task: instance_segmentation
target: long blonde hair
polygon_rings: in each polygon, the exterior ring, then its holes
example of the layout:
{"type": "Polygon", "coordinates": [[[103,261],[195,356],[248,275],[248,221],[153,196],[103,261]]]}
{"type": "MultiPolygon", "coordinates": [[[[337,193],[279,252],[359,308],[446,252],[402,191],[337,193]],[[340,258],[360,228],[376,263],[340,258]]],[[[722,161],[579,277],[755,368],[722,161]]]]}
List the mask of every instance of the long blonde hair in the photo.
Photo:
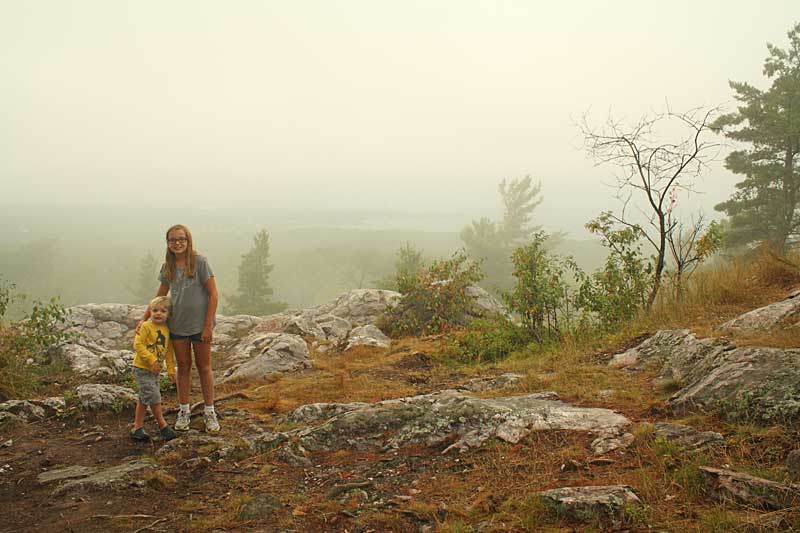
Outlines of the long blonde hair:
{"type": "MultiPolygon", "coordinates": [[[[193,249],[193,242],[191,233],[187,227],[181,224],[177,224],[170,227],[166,233],[166,239],[169,239],[169,235],[172,231],[181,230],[185,232],[187,239],[186,255],[187,259],[187,263],[185,269],[185,277],[194,278],[196,263],[196,253],[193,249]]],[[[174,280],[176,268],[176,256],[169,248],[168,242],[167,245],[165,259],[165,277],[170,281],[174,280]]]]}

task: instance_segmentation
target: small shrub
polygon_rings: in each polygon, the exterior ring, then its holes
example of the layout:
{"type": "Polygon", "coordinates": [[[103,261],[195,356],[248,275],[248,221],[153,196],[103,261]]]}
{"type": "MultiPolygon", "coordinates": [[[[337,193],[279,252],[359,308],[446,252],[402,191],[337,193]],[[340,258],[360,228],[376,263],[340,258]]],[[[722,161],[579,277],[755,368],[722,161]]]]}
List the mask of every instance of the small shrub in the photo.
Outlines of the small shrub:
{"type": "Polygon", "coordinates": [[[422,268],[409,283],[408,291],[400,304],[389,311],[379,323],[379,327],[392,336],[414,335],[438,333],[465,324],[470,303],[470,299],[466,292],[467,287],[480,281],[483,275],[477,262],[468,261],[464,253],[458,252],[449,260],[434,261],[430,267],[422,268]]]}
{"type": "Polygon", "coordinates": [[[590,232],[601,235],[603,245],[610,250],[604,268],[590,275],[583,275],[577,298],[577,305],[598,321],[601,328],[611,332],[634,318],[639,310],[646,307],[648,294],[653,282],[652,265],[643,256],[639,244],[643,231],[636,226],[619,229],[609,213],[605,213],[586,225],[590,232]]]}
{"type": "Polygon", "coordinates": [[[146,486],[152,489],[157,490],[171,489],[173,487],[177,484],[176,478],[168,474],[162,470],[157,470],[146,474],[145,473],[144,479],[146,486]]]}
{"type": "MultiPolygon", "coordinates": [[[[39,376],[65,370],[65,362],[58,357],[58,347],[77,338],[77,334],[64,331],[63,325],[67,317],[67,310],[54,298],[47,303],[34,301],[31,310],[22,321],[8,324],[2,321],[4,315],[0,312],[0,395],[7,397],[20,397],[33,393],[41,387],[39,376]]],[[[0,283],[0,311],[5,312],[9,303],[15,299],[24,297],[13,294],[14,285],[0,283]]]]}
{"type": "Polygon", "coordinates": [[[561,333],[560,320],[570,318],[568,286],[564,276],[569,270],[578,275],[579,269],[572,258],[562,258],[552,254],[545,249],[546,234],[540,231],[534,233],[529,243],[514,250],[511,258],[513,265],[513,275],[516,279],[516,284],[512,291],[503,295],[506,304],[521,319],[522,325],[531,337],[540,343],[549,338],[560,337],[561,333]]]}

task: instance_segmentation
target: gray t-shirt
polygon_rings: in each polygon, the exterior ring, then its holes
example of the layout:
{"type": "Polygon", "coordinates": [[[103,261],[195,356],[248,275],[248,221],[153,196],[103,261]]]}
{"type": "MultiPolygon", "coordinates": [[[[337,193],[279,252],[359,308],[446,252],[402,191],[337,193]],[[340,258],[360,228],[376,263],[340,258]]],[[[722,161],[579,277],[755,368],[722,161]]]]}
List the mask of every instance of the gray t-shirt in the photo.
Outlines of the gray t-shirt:
{"type": "Polygon", "coordinates": [[[184,336],[194,335],[202,332],[205,322],[208,306],[209,297],[205,287],[206,282],[214,276],[207,259],[203,256],[197,254],[194,278],[185,277],[185,268],[176,268],[175,275],[172,281],[167,280],[165,273],[166,265],[162,265],[161,271],[159,275],[159,281],[169,285],[169,294],[172,304],[172,310],[167,322],[171,333],[184,336]]]}

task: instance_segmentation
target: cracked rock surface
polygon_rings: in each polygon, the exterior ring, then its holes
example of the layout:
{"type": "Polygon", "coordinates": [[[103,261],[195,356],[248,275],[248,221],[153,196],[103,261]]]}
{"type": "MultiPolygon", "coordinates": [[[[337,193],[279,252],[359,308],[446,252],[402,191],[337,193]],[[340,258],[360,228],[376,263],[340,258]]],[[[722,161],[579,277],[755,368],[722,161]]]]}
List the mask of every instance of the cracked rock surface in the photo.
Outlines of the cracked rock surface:
{"type": "MultiPolygon", "coordinates": [[[[452,389],[436,393],[384,401],[371,404],[358,403],[342,404],[313,404],[301,407],[289,415],[289,419],[298,422],[326,421],[318,426],[291,431],[286,434],[308,450],[333,450],[346,448],[365,449],[371,447],[394,449],[409,445],[435,446],[450,443],[444,451],[477,448],[493,437],[512,443],[518,442],[532,431],[554,429],[585,431],[601,437],[621,437],[630,422],[626,417],[607,409],[577,407],[554,399],[553,393],[544,393],[486,399],[470,397],[452,389]]],[[[626,445],[623,438],[619,445],[626,445]]]]}
{"type": "Polygon", "coordinates": [[[691,408],[697,406],[717,409],[728,419],[748,418],[768,423],[797,419],[800,415],[800,349],[791,349],[749,346],[737,347],[724,338],[699,339],[688,330],[660,331],[636,347],[614,357],[609,364],[619,367],[640,368],[648,364],[655,364],[660,368],[658,378],[661,382],[676,381],[682,386],[669,400],[671,406],[677,408],[691,408]]]}

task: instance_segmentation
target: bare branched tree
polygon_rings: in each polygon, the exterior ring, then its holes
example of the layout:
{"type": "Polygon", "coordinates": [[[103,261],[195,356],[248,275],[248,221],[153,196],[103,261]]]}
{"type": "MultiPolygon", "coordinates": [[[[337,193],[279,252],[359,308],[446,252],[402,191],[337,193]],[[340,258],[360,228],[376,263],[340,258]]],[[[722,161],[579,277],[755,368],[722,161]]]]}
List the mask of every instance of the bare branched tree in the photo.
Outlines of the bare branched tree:
{"type": "Polygon", "coordinates": [[[714,221],[707,225],[702,213],[691,219],[690,223],[686,224],[674,221],[671,211],[668,217],[668,226],[672,228],[667,237],[668,247],[675,267],[674,276],[674,286],[676,297],[681,300],[685,283],[699,265],[703,263],[706,259],[719,249],[722,240],[721,229],[718,223],[714,221]]]}
{"type": "Polygon", "coordinates": [[[641,227],[627,211],[632,204],[647,222],[642,233],[655,250],[655,264],[653,284],[648,300],[648,309],[652,304],[660,288],[668,245],[668,237],[677,222],[668,217],[671,205],[669,195],[678,190],[694,192],[693,186],[696,180],[719,155],[721,144],[707,140],[705,136],[711,132],[709,123],[718,113],[718,108],[708,109],[696,108],[680,114],[671,110],[643,117],[631,127],[609,117],[603,128],[590,127],[585,116],[579,126],[584,137],[586,151],[597,165],[613,164],[621,170],[616,177],[616,196],[622,203],[621,213],[611,216],[615,221],[630,228],[641,227]],[[672,135],[678,138],[677,142],[664,142],[659,135],[672,135]]]}

